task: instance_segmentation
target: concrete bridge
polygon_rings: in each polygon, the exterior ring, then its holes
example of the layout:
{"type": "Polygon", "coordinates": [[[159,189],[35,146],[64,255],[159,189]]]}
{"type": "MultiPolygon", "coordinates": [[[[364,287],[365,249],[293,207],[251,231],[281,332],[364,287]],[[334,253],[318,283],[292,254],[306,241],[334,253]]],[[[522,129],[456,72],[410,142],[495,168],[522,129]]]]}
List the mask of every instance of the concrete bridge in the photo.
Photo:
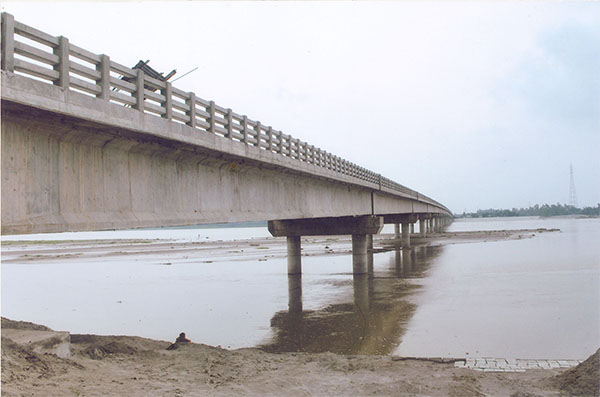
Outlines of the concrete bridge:
{"type": "Polygon", "coordinates": [[[288,273],[300,273],[300,236],[352,234],[354,273],[365,273],[371,234],[379,233],[384,223],[395,223],[397,236],[402,235],[404,246],[409,246],[412,225],[419,221],[421,233],[438,229],[450,221],[452,212],[435,200],[260,122],[175,87],[168,82],[148,76],[140,69],[132,69],[114,61],[106,54],[96,54],[72,44],[63,36],[56,37],[14,20],[13,15],[2,13],[1,79],[2,117],[2,234],[74,231],[268,220],[271,234],[288,238],[288,273]]]}

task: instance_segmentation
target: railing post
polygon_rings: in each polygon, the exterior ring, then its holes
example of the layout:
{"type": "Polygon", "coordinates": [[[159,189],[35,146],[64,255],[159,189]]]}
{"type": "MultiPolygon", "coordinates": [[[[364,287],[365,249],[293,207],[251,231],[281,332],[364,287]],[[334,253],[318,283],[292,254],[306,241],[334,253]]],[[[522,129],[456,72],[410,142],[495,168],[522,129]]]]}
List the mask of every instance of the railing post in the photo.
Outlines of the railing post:
{"type": "Polygon", "coordinates": [[[282,155],[283,153],[283,134],[280,130],[278,133],[279,144],[277,152],[282,155]]]}
{"type": "Polygon", "coordinates": [[[56,85],[62,87],[60,88],[68,89],[69,85],[69,42],[67,38],[63,36],[59,36],[59,43],[58,47],[54,48],[54,54],[58,56],[59,62],[54,68],[59,74],[59,78],[53,83],[56,85]]]}
{"type": "Polygon", "coordinates": [[[165,82],[165,88],[161,90],[161,94],[166,97],[163,105],[165,109],[165,113],[161,116],[164,118],[169,119],[167,120],[172,120],[173,113],[172,106],[173,101],[172,100],[172,84],[169,82],[165,82]]]}
{"type": "Polygon", "coordinates": [[[209,125],[209,129],[208,131],[213,134],[215,134],[215,105],[214,101],[210,101],[209,106],[209,121],[208,119],[209,125]]]}
{"type": "Polygon", "coordinates": [[[257,123],[254,129],[257,135],[257,142],[256,146],[260,148],[261,146],[261,125],[260,121],[257,121],[257,123]]]}
{"type": "Polygon", "coordinates": [[[14,16],[10,14],[6,13],[2,13],[1,22],[2,22],[1,35],[2,56],[1,61],[1,69],[10,72],[14,72],[14,16]]]}
{"type": "Polygon", "coordinates": [[[242,133],[243,135],[242,142],[248,145],[248,127],[247,116],[244,115],[243,117],[242,124],[242,133]]]}
{"type": "Polygon", "coordinates": [[[133,108],[138,110],[143,113],[144,109],[144,72],[140,69],[136,69],[137,73],[136,78],[136,90],[135,94],[136,102],[135,106],[133,108]]]}
{"type": "Polygon", "coordinates": [[[267,133],[268,137],[268,149],[269,151],[273,151],[273,134],[272,127],[268,127],[267,133]]]}
{"type": "Polygon", "coordinates": [[[100,72],[101,76],[97,83],[100,87],[101,91],[97,95],[97,97],[106,101],[110,100],[110,59],[108,55],[102,54],[100,57],[100,63],[96,66],[96,70],[100,72]]]}
{"type": "Polygon", "coordinates": [[[226,137],[231,139],[233,136],[233,122],[232,109],[228,109],[227,112],[226,117],[227,123],[226,130],[227,128],[227,133],[226,137]]]}
{"type": "MultiPolygon", "coordinates": [[[[193,92],[189,92],[188,97],[186,100],[186,105],[190,106],[189,107],[187,114],[190,119],[187,123],[187,125],[191,126],[192,128],[196,128],[196,100],[195,93],[193,92]]],[[[211,128],[212,130],[212,125],[213,123],[211,118],[211,120],[211,128]]]]}

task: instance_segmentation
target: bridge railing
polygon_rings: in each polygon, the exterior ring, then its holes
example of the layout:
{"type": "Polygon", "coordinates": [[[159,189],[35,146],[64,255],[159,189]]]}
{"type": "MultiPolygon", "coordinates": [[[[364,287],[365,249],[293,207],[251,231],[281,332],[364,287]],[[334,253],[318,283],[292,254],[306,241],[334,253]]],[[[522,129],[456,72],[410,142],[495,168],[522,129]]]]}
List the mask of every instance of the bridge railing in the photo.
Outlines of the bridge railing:
{"type": "Polygon", "coordinates": [[[1,24],[1,41],[2,69],[11,72],[124,106],[178,123],[185,124],[204,133],[208,133],[287,157],[374,184],[381,190],[388,190],[444,208],[441,204],[382,176],[266,125],[218,105],[213,101],[203,99],[190,92],[173,87],[171,83],[152,78],[139,69],[133,69],[113,61],[106,54],[95,54],[71,43],[63,36],[56,37],[14,20],[12,14],[2,13],[1,24]]]}

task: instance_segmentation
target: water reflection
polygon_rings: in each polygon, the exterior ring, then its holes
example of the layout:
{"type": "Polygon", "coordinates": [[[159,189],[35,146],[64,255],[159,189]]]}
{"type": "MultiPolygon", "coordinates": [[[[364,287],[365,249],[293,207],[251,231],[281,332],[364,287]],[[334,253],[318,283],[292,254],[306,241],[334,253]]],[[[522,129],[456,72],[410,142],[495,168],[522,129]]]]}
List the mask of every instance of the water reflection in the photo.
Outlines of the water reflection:
{"type": "MultiPolygon", "coordinates": [[[[423,277],[432,260],[440,254],[442,247],[417,247],[413,248],[398,249],[378,254],[376,259],[384,261],[368,274],[351,276],[352,296],[347,298],[346,302],[329,305],[319,310],[302,310],[302,277],[297,275],[288,276],[289,296],[288,311],[277,312],[271,319],[271,326],[275,334],[273,340],[261,347],[268,352],[288,352],[292,351],[313,352],[332,352],[342,354],[389,354],[399,345],[407,323],[416,307],[406,299],[417,287],[406,280],[410,278],[423,277]]],[[[369,254],[371,267],[373,269],[373,256],[369,254]]]]}

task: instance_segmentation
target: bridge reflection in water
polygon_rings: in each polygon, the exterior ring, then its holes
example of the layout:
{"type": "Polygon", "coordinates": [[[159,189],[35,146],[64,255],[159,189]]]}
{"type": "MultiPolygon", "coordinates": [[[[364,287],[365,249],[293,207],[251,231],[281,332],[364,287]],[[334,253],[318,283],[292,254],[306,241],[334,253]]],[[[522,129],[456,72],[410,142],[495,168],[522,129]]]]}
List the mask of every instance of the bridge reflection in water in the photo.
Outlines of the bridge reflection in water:
{"type": "MultiPolygon", "coordinates": [[[[331,352],[341,354],[391,354],[400,343],[408,322],[414,313],[416,306],[408,298],[420,287],[409,280],[424,277],[432,262],[441,253],[442,247],[421,247],[398,249],[376,254],[377,259],[387,256],[387,266],[379,266],[377,271],[362,275],[353,275],[352,281],[353,291],[353,298],[349,297],[347,302],[329,305],[319,310],[303,310],[302,297],[302,275],[292,275],[288,276],[289,296],[288,311],[282,311],[275,314],[271,320],[271,326],[275,334],[272,341],[260,347],[268,352],[331,352]]],[[[372,270],[373,255],[369,255],[372,270]]]]}

